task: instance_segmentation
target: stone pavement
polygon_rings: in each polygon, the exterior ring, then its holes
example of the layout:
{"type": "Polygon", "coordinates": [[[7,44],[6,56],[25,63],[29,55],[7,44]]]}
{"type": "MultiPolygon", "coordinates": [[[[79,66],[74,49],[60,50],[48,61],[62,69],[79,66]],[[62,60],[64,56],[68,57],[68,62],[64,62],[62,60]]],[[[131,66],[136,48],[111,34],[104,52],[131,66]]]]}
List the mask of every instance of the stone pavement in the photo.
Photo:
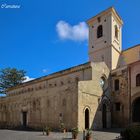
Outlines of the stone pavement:
{"type": "MultiPolygon", "coordinates": [[[[51,132],[49,136],[44,136],[42,132],[27,131],[23,131],[7,130],[0,130],[0,140],[71,140],[71,134],[72,133],[68,132],[64,134],[65,133],[55,132],[51,132]]],[[[105,132],[106,131],[93,131],[92,138],[93,136],[93,140],[115,140],[118,135],[119,137],[119,130],[117,129],[113,129],[113,131],[111,130],[110,132],[109,130],[105,132]]],[[[78,140],[83,140],[83,134],[81,133],[79,133],[78,138],[78,140]]]]}

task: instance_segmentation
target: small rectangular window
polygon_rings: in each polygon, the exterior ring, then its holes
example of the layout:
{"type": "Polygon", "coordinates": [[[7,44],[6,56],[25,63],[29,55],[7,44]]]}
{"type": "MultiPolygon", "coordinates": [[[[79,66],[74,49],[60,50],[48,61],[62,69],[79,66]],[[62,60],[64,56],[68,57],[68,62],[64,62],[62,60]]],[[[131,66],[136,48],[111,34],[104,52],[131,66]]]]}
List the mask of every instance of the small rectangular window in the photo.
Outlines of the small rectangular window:
{"type": "Polygon", "coordinates": [[[114,82],[114,90],[117,91],[119,90],[119,80],[117,78],[114,82]]]}
{"type": "Polygon", "coordinates": [[[140,74],[137,74],[136,77],[136,86],[140,86],[140,74]]]}
{"type": "Polygon", "coordinates": [[[120,103],[119,102],[115,104],[116,111],[120,111],[120,103]]]}

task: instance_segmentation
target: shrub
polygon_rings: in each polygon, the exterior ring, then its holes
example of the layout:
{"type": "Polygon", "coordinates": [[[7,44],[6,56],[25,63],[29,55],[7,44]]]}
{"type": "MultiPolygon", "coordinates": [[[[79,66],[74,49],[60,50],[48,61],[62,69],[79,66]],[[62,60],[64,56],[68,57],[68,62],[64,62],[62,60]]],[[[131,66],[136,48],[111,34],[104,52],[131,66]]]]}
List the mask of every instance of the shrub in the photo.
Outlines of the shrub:
{"type": "Polygon", "coordinates": [[[78,128],[76,127],[74,128],[72,128],[72,133],[78,134],[79,132],[78,128]]]}
{"type": "Polygon", "coordinates": [[[61,130],[65,129],[65,127],[64,123],[62,123],[61,122],[60,127],[61,130]]]}
{"type": "Polygon", "coordinates": [[[92,135],[92,131],[93,130],[89,129],[88,128],[86,136],[89,137],[92,135]]]}
{"type": "Polygon", "coordinates": [[[72,137],[73,139],[77,139],[77,134],[78,136],[79,131],[77,127],[76,127],[71,130],[72,132],[72,137]]]}
{"type": "Polygon", "coordinates": [[[61,123],[60,126],[60,132],[61,130],[64,134],[66,130],[64,123],[61,123]]]}
{"type": "Polygon", "coordinates": [[[125,129],[126,130],[121,131],[121,135],[124,140],[140,140],[140,126],[132,126],[125,129]]]}
{"type": "Polygon", "coordinates": [[[45,127],[46,136],[47,134],[48,136],[51,130],[50,127],[45,127]]]}

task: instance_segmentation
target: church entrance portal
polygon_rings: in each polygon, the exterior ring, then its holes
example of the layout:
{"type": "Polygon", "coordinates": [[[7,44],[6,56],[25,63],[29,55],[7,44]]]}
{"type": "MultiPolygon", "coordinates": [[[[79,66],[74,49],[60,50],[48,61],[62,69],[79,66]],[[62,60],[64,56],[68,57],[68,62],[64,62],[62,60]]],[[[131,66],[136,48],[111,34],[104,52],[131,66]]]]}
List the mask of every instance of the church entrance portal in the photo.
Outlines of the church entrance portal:
{"type": "Polygon", "coordinates": [[[103,104],[102,113],[102,120],[103,128],[106,128],[107,127],[106,122],[107,117],[106,110],[107,112],[106,106],[107,105],[103,104]]]}
{"type": "Polygon", "coordinates": [[[136,99],[133,103],[132,117],[133,122],[140,122],[140,97],[136,99]]]}
{"type": "Polygon", "coordinates": [[[87,108],[85,111],[85,129],[89,129],[89,110],[87,108]]]}
{"type": "Polygon", "coordinates": [[[23,127],[27,127],[27,112],[22,112],[22,117],[23,127]]]}

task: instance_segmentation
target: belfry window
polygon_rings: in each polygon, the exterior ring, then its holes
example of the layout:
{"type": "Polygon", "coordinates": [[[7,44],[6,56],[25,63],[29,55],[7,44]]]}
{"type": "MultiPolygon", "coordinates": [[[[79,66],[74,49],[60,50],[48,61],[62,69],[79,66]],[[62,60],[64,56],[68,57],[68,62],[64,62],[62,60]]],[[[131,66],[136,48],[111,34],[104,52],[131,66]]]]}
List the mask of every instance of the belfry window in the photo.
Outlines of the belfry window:
{"type": "Polygon", "coordinates": [[[136,77],[136,86],[140,86],[140,74],[137,74],[136,77]]]}
{"type": "Polygon", "coordinates": [[[118,40],[118,33],[119,31],[117,25],[115,25],[115,36],[118,40]]]}
{"type": "Polygon", "coordinates": [[[97,29],[97,38],[99,38],[103,36],[103,29],[102,25],[99,25],[97,29]]]}
{"type": "Polygon", "coordinates": [[[114,82],[114,87],[115,91],[118,91],[119,89],[119,80],[117,78],[114,82]]]}

